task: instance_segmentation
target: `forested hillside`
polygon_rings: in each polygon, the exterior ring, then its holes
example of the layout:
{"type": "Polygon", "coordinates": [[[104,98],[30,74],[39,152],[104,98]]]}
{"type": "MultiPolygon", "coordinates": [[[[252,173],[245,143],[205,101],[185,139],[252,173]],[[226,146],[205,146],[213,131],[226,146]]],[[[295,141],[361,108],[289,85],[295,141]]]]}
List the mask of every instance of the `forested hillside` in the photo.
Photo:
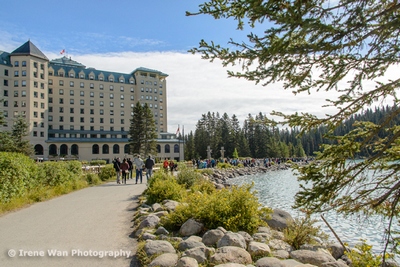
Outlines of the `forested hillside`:
{"type": "MultiPolygon", "coordinates": [[[[288,128],[280,126],[274,121],[269,119],[264,115],[261,112],[254,117],[250,113],[244,121],[242,127],[235,114],[230,117],[226,112],[221,117],[219,113],[209,113],[203,114],[197,123],[195,133],[191,132],[185,136],[185,157],[187,160],[195,158],[207,158],[207,145],[212,151],[212,157],[217,158],[221,157],[221,147],[224,147],[224,157],[232,157],[236,148],[239,157],[252,157],[256,158],[275,157],[296,157],[313,156],[315,151],[318,151],[321,143],[331,143],[335,140],[326,137],[327,129],[323,126],[299,136],[300,131],[295,128],[288,128]]],[[[377,124],[392,110],[398,108],[387,106],[373,109],[369,108],[360,114],[353,115],[336,128],[334,135],[343,136],[353,129],[353,124],[357,121],[368,121],[377,124]]],[[[364,157],[368,156],[373,152],[369,151],[365,151],[357,156],[364,157]]],[[[382,138],[393,133],[378,132],[378,136],[382,138]]],[[[400,124],[400,117],[393,119],[393,123],[400,124]]]]}

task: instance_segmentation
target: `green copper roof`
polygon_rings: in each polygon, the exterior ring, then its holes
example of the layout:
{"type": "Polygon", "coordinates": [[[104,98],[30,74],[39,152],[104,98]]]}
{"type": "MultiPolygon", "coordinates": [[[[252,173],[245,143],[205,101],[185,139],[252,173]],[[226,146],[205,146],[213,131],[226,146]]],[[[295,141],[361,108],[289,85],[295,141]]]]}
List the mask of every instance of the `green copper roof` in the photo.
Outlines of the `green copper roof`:
{"type": "Polygon", "coordinates": [[[0,51],[0,65],[4,65],[11,66],[10,58],[10,54],[6,52],[2,51],[0,51]]]}
{"type": "Polygon", "coordinates": [[[78,62],[64,56],[64,57],[56,59],[50,61],[50,63],[56,65],[60,65],[72,67],[76,67],[84,69],[87,67],[78,62]]]}
{"type": "Polygon", "coordinates": [[[150,68],[138,67],[140,68],[136,68],[132,73],[132,74],[138,71],[149,72],[155,73],[161,76],[167,77],[169,75],[164,73],[163,73],[157,70],[149,69],[150,68]]]}
{"type": "Polygon", "coordinates": [[[28,41],[12,52],[10,55],[28,55],[35,56],[42,59],[48,60],[48,59],[34,44],[30,41],[28,41]]]}

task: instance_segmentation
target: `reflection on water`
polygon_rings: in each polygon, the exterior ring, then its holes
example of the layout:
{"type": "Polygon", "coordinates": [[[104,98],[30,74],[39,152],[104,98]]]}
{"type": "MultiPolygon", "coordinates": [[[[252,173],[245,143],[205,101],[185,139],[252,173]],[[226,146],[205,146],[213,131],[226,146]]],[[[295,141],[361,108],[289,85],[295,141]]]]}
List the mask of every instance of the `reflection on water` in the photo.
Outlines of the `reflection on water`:
{"type": "MultiPolygon", "coordinates": [[[[254,182],[254,188],[261,204],[275,209],[279,208],[288,212],[294,217],[302,216],[302,213],[291,208],[294,203],[294,197],[299,189],[299,185],[295,175],[289,170],[281,170],[279,171],[272,171],[267,173],[248,176],[237,177],[229,180],[231,184],[241,185],[242,184],[254,182]]],[[[345,218],[333,212],[324,214],[324,217],[334,230],[342,241],[348,243],[353,246],[362,239],[367,240],[368,244],[373,245],[373,249],[375,253],[380,253],[383,249],[383,235],[384,225],[382,221],[379,217],[371,217],[367,220],[354,216],[345,218]]],[[[314,217],[319,221],[319,226],[334,239],[333,234],[318,215],[314,217]]]]}

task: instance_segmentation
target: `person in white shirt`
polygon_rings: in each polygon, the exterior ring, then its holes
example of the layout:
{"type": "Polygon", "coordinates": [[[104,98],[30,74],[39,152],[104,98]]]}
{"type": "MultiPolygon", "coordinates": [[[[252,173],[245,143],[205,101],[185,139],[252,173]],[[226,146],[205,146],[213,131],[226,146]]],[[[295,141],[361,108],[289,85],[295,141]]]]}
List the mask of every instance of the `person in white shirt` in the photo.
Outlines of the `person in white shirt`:
{"type": "Polygon", "coordinates": [[[138,181],[140,175],[140,183],[142,183],[142,170],[144,163],[142,159],[141,160],[140,155],[136,155],[138,156],[135,158],[134,157],[134,162],[136,170],[136,183],[137,185],[138,181]]]}

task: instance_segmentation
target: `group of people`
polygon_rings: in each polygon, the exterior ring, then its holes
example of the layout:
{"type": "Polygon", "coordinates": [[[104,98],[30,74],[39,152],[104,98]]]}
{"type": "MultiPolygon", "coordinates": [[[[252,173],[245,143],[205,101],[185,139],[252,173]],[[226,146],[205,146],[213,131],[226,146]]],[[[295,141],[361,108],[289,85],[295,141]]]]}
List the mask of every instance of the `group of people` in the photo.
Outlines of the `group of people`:
{"type": "Polygon", "coordinates": [[[144,162],[140,157],[138,154],[133,160],[133,161],[129,158],[124,158],[121,163],[120,157],[113,160],[113,165],[116,172],[117,180],[116,179],[117,184],[121,184],[121,182],[125,184],[127,179],[133,179],[133,171],[135,168],[136,174],[136,184],[138,183],[140,178],[140,183],[142,183],[143,173],[144,169],[146,172],[146,178],[148,182],[151,177],[153,169],[155,162],[150,155],[144,162]]]}
{"type": "Polygon", "coordinates": [[[171,159],[169,162],[167,158],[166,158],[163,163],[163,168],[165,172],[168,172],[169,169],[171,172],[171,173],[175,170],[176,172],[178,165],[171,159]]]}

